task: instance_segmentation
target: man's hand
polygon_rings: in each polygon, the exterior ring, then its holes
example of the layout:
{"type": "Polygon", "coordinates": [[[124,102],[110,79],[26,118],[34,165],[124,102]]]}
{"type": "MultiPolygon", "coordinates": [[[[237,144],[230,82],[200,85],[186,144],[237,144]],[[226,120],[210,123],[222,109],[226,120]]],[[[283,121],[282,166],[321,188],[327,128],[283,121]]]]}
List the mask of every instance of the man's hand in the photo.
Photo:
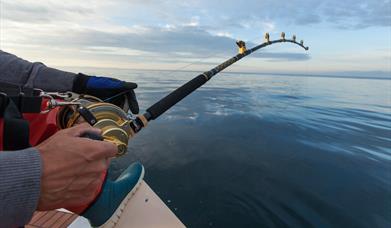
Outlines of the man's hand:
{"type": "Polygon", "coordinates": [[[103,182],[100,177],[103,172],[107,170],[109,163],[109,158],[115,156],[117,152],[117,147],[112,143],[102,141],[98,141],[80,137],[85,133],[100,134],[100,130],[92,127],[85,123],[58,132],[36,147],[41,154],[43,162],[43,172],[41,180],[41,192],[38,206],[38,210],[48,210],[66,207],[73,207],[87,204],[94,200],[95,194],[103,182]]]}
{"type": "Polygon", "coordinates": [[[112,103],[122,108],[126,111],[130,110],[134,114],[139,114],[139,108],[134,89],[138,88],[136,83],[122,81],[117,79],[107,77],[103,77],[89,76],[79,73],[76,77],[73,84],[73,92],[81,94],[86,94],[94,96],[99,98],[107,102],[112,103]]]}

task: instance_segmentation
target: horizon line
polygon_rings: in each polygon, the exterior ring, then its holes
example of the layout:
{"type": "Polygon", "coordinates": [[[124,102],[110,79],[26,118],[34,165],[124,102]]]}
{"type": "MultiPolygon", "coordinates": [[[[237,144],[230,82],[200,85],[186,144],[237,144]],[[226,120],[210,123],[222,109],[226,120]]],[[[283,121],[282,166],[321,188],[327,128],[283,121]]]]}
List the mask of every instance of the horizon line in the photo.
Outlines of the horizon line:
{"type": "MultiPolygon", "coordinates": [[[[332,73],[300,73],[294,72],[296,73],[280,72],[256,72],[234,71],[227,71],[223,71],[220,73],[235,74],[239,74],[254,75],[258,74],[263,75],[287,76],[300,77],[314,77],[337,78],[342,78],[365,79],[387,80],[391,80],[391,72],[383,71],[357,71],[357,73],[366,73],[373,72],[371,73],[377,72],[381,74],[386,74],[382,76],[354,75],[349,71],[344,71],[332,73]],[[346,75],[342,75],[345,73],[346,75]]],[[[53,66],[60,68],[79,68],[102,69],[126,70],[141,71],[152,71],[175,72],[186,72],[203,73],[204,71],[193,70],[177,69],[155,69],[133,68],[109,67],[101,67],[79,66],[53,66]]]]}

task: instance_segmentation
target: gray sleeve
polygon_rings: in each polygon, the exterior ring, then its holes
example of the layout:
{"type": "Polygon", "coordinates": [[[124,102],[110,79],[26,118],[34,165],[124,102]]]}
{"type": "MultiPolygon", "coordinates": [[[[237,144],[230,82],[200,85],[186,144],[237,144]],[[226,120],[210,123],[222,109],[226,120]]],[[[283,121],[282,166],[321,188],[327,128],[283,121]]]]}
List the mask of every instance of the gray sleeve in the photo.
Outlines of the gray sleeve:
{"type": "Polygon", "coordinates": [[[22,150],[9,152],[5,151],[0,151],[0,228],[7,227],[17,227],[22,226],[29,222],[33,214],[37,207],[40,193],[42,162],[39,152],[34,147],[22,150]]]}
{"type": "Polygon", "coordinates": [[[42,63],[37,62],[33,63],[22,59],[16,56],[6,52],[0,50],[0,81],[6,82],[22,86],[33,88],[38,88],[50,92],[60,92],[71,91],[76,74],[51,68],[46,66],[42,63]]]}

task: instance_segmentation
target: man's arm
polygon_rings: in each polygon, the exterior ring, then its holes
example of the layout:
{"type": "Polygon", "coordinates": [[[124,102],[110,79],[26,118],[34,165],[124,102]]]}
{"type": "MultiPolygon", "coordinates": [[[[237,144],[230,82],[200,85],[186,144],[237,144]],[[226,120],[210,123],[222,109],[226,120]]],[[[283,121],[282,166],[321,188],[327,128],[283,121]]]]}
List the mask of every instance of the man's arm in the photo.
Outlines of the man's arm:
{"type": "Polygon", "coordinates": [[[33,213],[37,207],[39,200],[41,180],[42,161],[39,152],[34,148],[28,148],[28,149],[10,152],[2,151],[0,153],[0,227],[17,227],[22,226],[29,222],[33,213]]]}
{"type": "Polygon", "coordinates": [[[72,91],[73,83],[76,77],[76,74],[59,70],[53,68],[47,67],[42,63],[37,62],[33,63],[22,59],[16,56],[6,52],[0,50],[0,81],[6,82],[22,86],[33,88],[38,88],[48,92],[52,91],[59,92],[72,91]]]}
{"type": "Polygon", "coordinates": [[[47,92],[61,92],[72,91],[81,94],[88,94],[114,104],[121,107],[126,107],[125,103],[129,104],[131,112],[138,115],[139,109],[136,96],[133,90],[137,88],[137,83],[122,81],[113,78],[103,77],[89,76],[82,74],[76,74],[47,67],[43,64],[38,62],[34,63],[29,62],[9,53],[0,50],[0,81],[6,82],[31,88],[41,89],[47,92]],[[119,94],[123,94],[120,96],[116,96],[119,94]]]}

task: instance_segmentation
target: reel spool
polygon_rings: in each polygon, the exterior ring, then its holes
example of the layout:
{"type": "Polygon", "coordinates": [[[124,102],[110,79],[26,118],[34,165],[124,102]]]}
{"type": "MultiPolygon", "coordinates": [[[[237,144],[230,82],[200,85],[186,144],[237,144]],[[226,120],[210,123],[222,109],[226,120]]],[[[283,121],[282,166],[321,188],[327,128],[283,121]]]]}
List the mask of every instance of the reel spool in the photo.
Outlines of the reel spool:
{"type": "Polygon", "coordinates": [[[71,105],[62,107],[57,116],[57,120],[58,126],[62,129],[69,128],[86,121],[90,123],[94,127],[102,130],[102,136],[104,140],[115,144],[118,149],[117,156],[123,156],[127,151],[128,140],[135,135],[134,131],[131,126],[133,120],[128,117],[127,113],[117,106],[110,103],[107,103],[95,97],[89,96],[82,96],[76,100],[81,105],[71,105]],[[93,121],[89,121],[80,113],[81,108],[89,113],[88,115],[92,114],[93,121]]]}

